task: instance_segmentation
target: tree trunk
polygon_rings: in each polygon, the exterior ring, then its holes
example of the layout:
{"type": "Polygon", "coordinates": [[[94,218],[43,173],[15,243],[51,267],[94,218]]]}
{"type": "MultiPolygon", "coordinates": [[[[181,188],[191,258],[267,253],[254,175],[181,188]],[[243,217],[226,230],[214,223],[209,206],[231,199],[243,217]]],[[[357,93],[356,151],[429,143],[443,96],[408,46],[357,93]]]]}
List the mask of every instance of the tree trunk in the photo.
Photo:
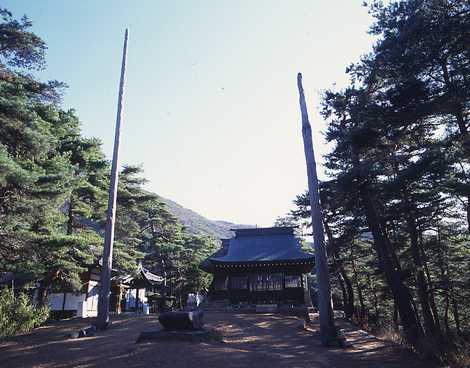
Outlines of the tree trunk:
{"type": "Polygon", "coordinates": [[[302,125],[302,134],[304,146],[311,211],[312,219],[312,227],[314,235],[315,261],[315,265],[318,287],[318,298],[320,329],[320,338],[323,344],[327,346],[337,342],[338,338],[338,333],[335,325],[331,299],[331,291],[330,280],[325,247],[322,214],[320,203],[317,173],[315,157],[313,147],[311,126],[309,120],[308,115],[302,82],[302,75],[298,72],[297,79],[297,83],[299,94],[299,102],[301,111],[302,125]]]}
{"type": "Polygon", "coordinates": [[[438,227],[437,234],[438,232],[437,238],[438,260],[438,264],[440,272],[441,281],[444,287],[444,325],[447,337],[450,337],[450,330],[448,314],[449,308],[449,285],[450,283],[447,274],[444,257],[444,251],[443,246],[441,243],[441,233],[438,227]]]}
{"type": "Polygon", "coordinates": [[[451,335],[449,323],[449,299],[448,292],[445,292],[444,303],[445,304],[444,311],[444,321],[446,332],[447,337],[450,337],[451,335]]]}
{"type": "Polygon", "coordinates": [[[436,323],[429,303],[428,286],[424,271],[424,268],[419,241],[419,237],[420,235],[416,223],[416,206],[410,197],[410,190],[407,185],[406,181],[399,179],[399,168],[395,154],[396,153],[392,153],[392,166],[400,188],[402,199],[406,206],[406,214],[405,214],[410,240],[410,246],[412,257],[416,272],[416,284],[418,292],[418,296],[420,303],[424,321],[424,327],[426,334],[433,335],[436,331],[436,323]]]}
{"type": "Polygon", "coordinates": [[[442,336],[442,330],[440,322],[439,315],[436,304],[433,289],[433,284],[428,265],[427,255],[423,247],[422,234],[421,232],[420,241],[420,249],[422,257],[424,269],[427,281],[429,288],[427,291],[429,299],[431,309],[435,323],[436,328],[438,333],[442,336]]]}
{"type": "Polygon", "coordinates": [[[407,340],[411,345],[416,346],[419,338],[422,334],[413,308],[411,294],[407,286],[403,283],[400,272],[393,262],[393,257],[389,253],[391,249],[387,235],[382,232],[377,214],[375,208],[368,192],[367,188],[363,185],[360,191],[361,198],[364,203],[368,225],[372,233],[374,240],[374,244],[379,258],[380,264],[385,276],[387,283],[391,290],[397,307],[407,340]]]}
{"type": "Polygon", "coordinates": [[[460,315],[457,301],[453,295],[451,299],[452,304],[453,314],[456,327],[457,335],[461,336],[462,334],[460,319],[460,315]]]}
{"type": "MultiPolygon", "coordinates": [[[[464,138],[468,136],[468,132],[467,123],[464,118],[463,112],[463,108],[462,103],[456,101],[452,101],[453,107],[452,105],[453,110],[452,113],[456,119],[459,130],[461,134],[464,138]]],[[[441,69],[442,67],[444,81],[446,86],[448,95],[452,96],[455,92],[454,91],[453,81],[451,80],[446,59],[441,62],[441,69]]]]}
{"type": "Polygon", "coordinates": [[[72,235],[73,233],[73,209],[72,198],[70,198],[68,211],[67,230],[67,235],[72,235]]]}
{"type": "Polygon", "coordinates": [[[362,321],[364,317],[365,313],[365,307],[364,300],[362,292],[362,289],[359,283],[359,279],[357,271],[353,254],[352,250],[351,249],[351,263],[353,271],[353,280],[355,284],[357,291],[358,298],[360,306],[360,310],[359,314],[355,313],[357,318],[362,321]]]}
{"type": "MultiPolygon", "coordinates": [[[[303,274],[302,279],[306,282],[302,282],[304,293],[304,302],[307,308],[313,308],[313,304],[312,299],[310,293],[310,287],[308,281],[308,276],[303,274]]],[[[307,314],[307,318],[309,319],[308,312],[307,314]]]]}
{"type": "MultiPolygon", "coordinates": [[[[342,295],[342,303],[343,309],[345,312],[346,315],[346,305],[348,304],[348,300],[344,283],[343,279],[340,273],[338,272],[336,272],[342,295]]],[[[346,318],[348,318],[347,316],[346,318]]]]}
{"type": "Polygon", "coordinates": [[[48,300],[47,299],[49,290],[52,284],[59,274],[59,270],[53,270],[40,281],[39,284],[37,298],[37,303],[38,307],[41,307],[47,305],[48,300]]]}
{"type": "Polygon", "coordinates": [[[338,277],[339,278],[343,294],[344,306],[345,318],[350,319],[354,312],[354,293],[351,281],[347,274],[346,270],[344,268],[341,260],[339,254],[339,249],[338,245],[336,241],[333,237],[331,229],[329,226],[327,221],[325,219],[324,224],[325,230],[330,247],[338,277]]]}
{"type": "Polygon", "coordinates": [[[139,310],[139,301],[140,303],[139,297],[139,293],[140,289],[138,288],[136,288],[136,292],[135,305],[135,309],[138,314],[139,310]]]}
{"type": "Polygon", "coordinates": [[[367,278],[368,284],[372,291],[373,296],[373,300],[375,317],[375,323],[377,324],[379,323],[380,315],[378,305],[379,305],[378,300],[378,298],[375,287],[373,287],[372,281],[369,274],[368,273],[367,278]]]}
{"type": "Polygon", "coordinates": [[[128,38],[129,32],[126,28],[124,39],[124,44],[122,56],[120,81],[119,86],[116,123],[112,163],[110,181],[105,236],[102,260],[102,266],[100,276],[100,281],[101,285],[99,294],[98,305],[98,315],[96,321],[96,325],[99,329],[103,329],[107,328],[109,321],[109,313],[111,276],[113,256],[114,233],[117,197],[118,185],[119,157],[120,135],[122,118],[123,114],[123,104],[127,57],[128,38]]]}
{"type": "Polygon", "coordinates": [[[415,221],[409,216],[407,220],[410,237],[411,252],[414,264],[416,267],[416,280],[418,292],[418,298],[419,298],[424,321],[424,327],[427,334],[432,336],[436,331],[436,325],[429,302],[428,295],[428,288],[424,272],[424,268],[419,249],[418,236],[415,221]]]}
{"type": "Polygon", "coordinates": [[[466,213],[467,225],[467,230],[470,234],[470,195],[468,196],[467,197],[466,213]]]}
{"type": "Polygon", "coordinates": [[[393,309],[393,315],[394,329],[395,331],[399,331],[398,313],[397,307],[395,303],[394,302],[393,309]]]}
{"type": "Polygon", "coordinates": [[[350,319],[352,316],[354,312],[354,292],[353,287],[351,281],[342,265],[340,265],[339,272],[343,280],[346,287],[347,299],[347,303],[345,306],[345,310],[346,318],[350,319]]]}
{"type": "Polygon", "coordinates": [[[67,293],[65,291],[63,294],[62,309],[63,312],[65,309],[66,301],[66,297],[67,293]]]}
{"type": "Polygon", "coordinates": [[[392,292],[393,297],[399,313],[401,322],[407,341],[414,346],[417,346],[418,340],[422,335],[412,304],[412,297],[408,288],[403,282],[401,275],[399,264],[396,263],[397,258],[395,254],[390,254],[393,250],[388,237],[387,233],[383,231],[381,224],[381,220],[377,212],[369,191],[367,179],[363,177],[362,178],[359,157],[352,146],[353,165],[356,172],[359,183],[359,194],[363,204],[369,229],[371,232],[374,240],[374,244],[379,260],[379,264],[385,276],[386,281],[392,292]]]}
{"type": "Polygon", "coordinates": [[[352,152],[353,165],[359,184],[359,195],[362,201],[364,207],[367,223],[374,240],[374,244],[379,260],[379,264],[385,276],[386,281],[391,290],[397,308],[407,341],[414,346],[417,346],[418,339],[423,335],[414,311],[411,293],[408,288],[403,282],[397,257],[392,247],[387,233],[382,226],[382,220],[378,214],[368,187],[368,179],[362,175],[359,158],[354,146],[352,146],[352,152]]]}
{"type": "MultiPolygon", "coordinates": [[[[453,106],[452,113],[456,119],[460,134],[462,138],[462,147],[464,151],[467,155],[470,154],[470,141],[469,132],[467,126],[467,122],[464,116],[464,107],[461,102],[455,101],[453,106]]],[[[452,96],[455,92],[454,91],[454,86],[449,73],[447,62],[447,58],[444,60],[442,60],[441,65],[443,76],[447,91],[446,90],[447,94],[452,96]]],[[[469,233],[470,231],[470,195],[468,195],[467,198],[466,214],[467,220],[467,227],[469,233]]]]}

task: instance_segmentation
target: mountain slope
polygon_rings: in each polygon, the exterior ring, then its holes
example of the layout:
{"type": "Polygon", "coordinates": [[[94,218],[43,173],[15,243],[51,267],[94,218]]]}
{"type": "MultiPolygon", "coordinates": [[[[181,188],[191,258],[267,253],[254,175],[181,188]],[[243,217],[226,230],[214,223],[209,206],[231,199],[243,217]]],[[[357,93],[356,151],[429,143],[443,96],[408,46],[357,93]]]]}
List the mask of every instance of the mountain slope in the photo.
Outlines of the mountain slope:
{"type": "Polygon", "coordinates": [[[254,227],[251,225],[246,225],[236,224],[226,221],[218,221],[210,220],[190,209],[188,209],[169,199],[159,196],[161,201],[166,204],[171,213],[179,219],[182,223],[191,233],[209,235],[218,239],[229,238],[234,235],[230,229],[250,227],[254,227]]]}

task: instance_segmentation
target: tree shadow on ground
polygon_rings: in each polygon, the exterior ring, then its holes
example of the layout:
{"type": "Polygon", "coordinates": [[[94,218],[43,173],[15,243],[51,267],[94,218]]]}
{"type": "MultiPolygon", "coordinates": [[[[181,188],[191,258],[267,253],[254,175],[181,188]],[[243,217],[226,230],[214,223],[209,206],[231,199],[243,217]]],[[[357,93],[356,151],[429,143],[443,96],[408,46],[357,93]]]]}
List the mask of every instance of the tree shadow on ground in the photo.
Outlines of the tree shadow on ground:
{"type": "Polygon", "coordinates": [[[131,316],[115,317],[111,328],[92,337],[79,339],[65,339],[66,334],[75,329],[85,327],[89,321],[73,320],[37,330],[31,335],[18,337],[0,344],[0,367],[108,367],[116,368],[125,367],[169,367],[173,368],[194,367],[220,367],[224,368],[241,367],[273,368],[278,367],[300,368],[305,367],[385,367],[431,367],[430,363],[420,361],[412,354],[391,344],[378,339],[347,325],[341,325],[353,346],[346,349],[327,349],[321,346],[318,336],[318,327],[314,323],[312,331],[303,330],[303,321],[297,317],[269,314],[246,314],[208,313],[205,318],[207,327],[217,330],[224,336],[224,342],[186,342],[179,341],[135,343],[140,332],[159,329],[156,316],[135,317],[131,316]]]}

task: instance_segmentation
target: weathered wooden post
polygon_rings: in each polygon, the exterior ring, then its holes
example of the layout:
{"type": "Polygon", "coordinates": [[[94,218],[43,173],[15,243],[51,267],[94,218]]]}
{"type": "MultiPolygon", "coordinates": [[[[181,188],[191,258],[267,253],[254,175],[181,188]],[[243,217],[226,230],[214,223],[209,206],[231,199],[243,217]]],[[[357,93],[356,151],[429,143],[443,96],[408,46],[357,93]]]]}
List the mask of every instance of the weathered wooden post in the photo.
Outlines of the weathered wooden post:
{"type": "Polygon", "coordinates": [[[307,110],[302,82],[302,75],[298,72],[297,81],[302,121],[302,131],[307,170],[309,195],[310,199],[314,244],[316,275],[318,286],[318,301],[320,324],[320,334],[321,342],[327,346],[338,343],[338,336],[334,321],[333,311],[331,303],[331,291],[325,244],[322,214],[320,205],[319,190],[315,159],[312,140],[312,132],[307,110]]]}
{"type": "Polygon", "coordinates": [[[106,328],[109,322],[109,312],[111,277],[113,250],[114,230],[116,209],[116,205],[118,182],[119,155],[120,135],[123,107],[124,91],[126,71],[127,53],[129,30],[126,28],[125,33],[121,69],[118,99],[113,156],[110,181],[105,238],[102,261],[102,266],[100,278],[100,284],[101,284],[98,303],[98,315],[96,325],[100,330],[106,328]]]}

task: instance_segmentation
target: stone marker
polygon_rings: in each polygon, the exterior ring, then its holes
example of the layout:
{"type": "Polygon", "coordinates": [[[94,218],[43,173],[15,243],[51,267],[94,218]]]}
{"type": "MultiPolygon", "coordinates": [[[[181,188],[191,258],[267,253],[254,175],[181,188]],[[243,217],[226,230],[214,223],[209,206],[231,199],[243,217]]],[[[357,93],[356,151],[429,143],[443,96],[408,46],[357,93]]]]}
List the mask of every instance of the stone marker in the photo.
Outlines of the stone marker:
{"type": "Polygon", "coordinates": [[[202,329],[204,323],[203,318],[203,312],[200,310],[195,310],[193,311],[173,311],[164,313],[159,316],[159,321],[164,328],[168,330],[198,330],[202,329]]]}

